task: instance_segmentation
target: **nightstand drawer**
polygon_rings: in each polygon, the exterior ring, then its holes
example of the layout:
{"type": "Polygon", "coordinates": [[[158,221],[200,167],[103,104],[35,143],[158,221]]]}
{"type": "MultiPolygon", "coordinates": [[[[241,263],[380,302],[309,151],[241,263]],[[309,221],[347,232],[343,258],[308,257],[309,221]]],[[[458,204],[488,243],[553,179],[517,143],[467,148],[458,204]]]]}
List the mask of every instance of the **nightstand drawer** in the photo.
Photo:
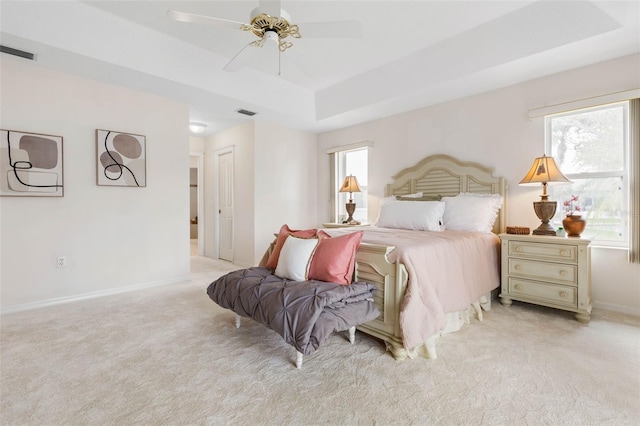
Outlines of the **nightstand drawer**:
{"type": "Polygon", "coordinates": [[[523,296],[527,298],[532,298],[556,304],[564,305],[570,307],[577,307],[577,288],[531,281],[514,278],[509,278],[509,294],[517,298],[517,296],[523,296]]]}
{"type": "Polygon", "coordinates": [[[560,284],[573,285],[577,285],[577,267],[576,265],[524,260],[526,259],[509,258],[508,263],[508,271],[510,276],[517,276],[530,279],[546,281],[549,280],[560,284]]]}
{"type": "Polygon", "coordinates": [[[521,241],[509,241],[509,256],[516,256],[525,257],[529,259],[536,259],[558,261],[565,261],[573,263],[577,262],[578,253],[577,246],[571,245],[533,242],[521,241]]]}

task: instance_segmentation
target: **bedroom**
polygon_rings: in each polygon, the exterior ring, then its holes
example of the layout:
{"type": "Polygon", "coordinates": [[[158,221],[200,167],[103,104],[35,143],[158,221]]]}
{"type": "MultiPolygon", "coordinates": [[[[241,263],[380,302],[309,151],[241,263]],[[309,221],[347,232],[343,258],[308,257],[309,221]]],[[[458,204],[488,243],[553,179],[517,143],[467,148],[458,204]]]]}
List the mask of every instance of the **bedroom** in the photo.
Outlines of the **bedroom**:
{"type": "MultiPolygon", "coordinates": [[[[60,71],[62,64],[55,65],[53,70],[2,57],[2,127],[65,136],[65,197],[59,200],[2,198],[2,307],[35,306],[46,301],[61,301],[180,281],[189,278],[188,240],[186,236],[188,164],[189,150],[185,148],[190,110],[186,103],[171,98],[172,86],[159,96],[142,92],[143,80],[134,89],[114,84],[116,69],[106,66],[98,67],[110,84],[60,71]],[[153,183],[141,192],[95,187],[94,129],[99,128],[144,133],[149,141],[148,178],[153,183]],[[55,268],[55,258],[66,255],[69,263],[65,269],[55,268]]],[[[509,181],[510,223],[521,217],[523,225],[535,226],[537,221],[530,204],[539,194],[539,189],[517,186],[533,159],[543,152],[543,120],[530,120],[525,116],[530,108],[640,87],[639,57],[637,53],[594,58],[587,64],[540,78],[438,104],[376,119],[372,116],[360,124],[318,134],[289,127],[260,118],[201,139],[193,138],[193,147],[204,146],[210,174],[215,150],[235,143],[237,183],[249,197],[239,197],[237,222],[244,224],[237,237],[238,264],[246,266],[257,262],[278,226],[285,222],[305,228],[329,221],[328,190],[324,184],[329,173],[326,148],[373,139],[369,184],[374,197],[381,197],[383,187],[395,173],[431,153],[444,153],[490,165],[509,181]],[[497,123],[509,123],[498,135],[494,130],[497,123]],[[281,165],[278,175],[271,172],[273,163],[281,165]],[[458,126],[461,119],[468,123],[465,127],[458,126]],[[275,204],[278,209],[263,208],[275,204]]],[[[640,304],[638,289],[639,266],[627,264],[624,250],[594,248],[592,268],[594,307],[638,315],[640,304]]],[[[105,63],[78,63],[60,48],[60,60],[74,63],[79,74],[85,66],[105,63]]],[[[3,32],[9,17],[3,1],[3,32]]],[[[30,35],[42,42],[47,33],[30,35]]],[[[214,255],[212,240],[206,248],[208,254],[214,255]]]]}

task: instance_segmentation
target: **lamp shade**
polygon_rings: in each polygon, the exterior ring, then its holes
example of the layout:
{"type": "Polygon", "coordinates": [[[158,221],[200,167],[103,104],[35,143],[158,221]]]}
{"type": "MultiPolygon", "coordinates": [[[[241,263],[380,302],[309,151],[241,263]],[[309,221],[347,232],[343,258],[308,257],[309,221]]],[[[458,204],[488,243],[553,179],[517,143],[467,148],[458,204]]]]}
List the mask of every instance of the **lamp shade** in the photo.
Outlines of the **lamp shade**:
{"type": "Polygon", "coordinates": [[[345,179],[339,191],[340,192],[350,192],[348,193],[357,192],[361,192],[358,182],[355,176],[351,175],[350,175],[345,178],[345,179]]]}
{"type": "Polygon", "coordinates": [[[553,157],[548,157],[544,155],[535,159],[532,166],[524,178],[520,181],[520,185],[534,184],[541,183],[545,184],[551,182],[558,182],[571,183],[571,181],[565,176],[561,172],[554,161],[553,157]]]}

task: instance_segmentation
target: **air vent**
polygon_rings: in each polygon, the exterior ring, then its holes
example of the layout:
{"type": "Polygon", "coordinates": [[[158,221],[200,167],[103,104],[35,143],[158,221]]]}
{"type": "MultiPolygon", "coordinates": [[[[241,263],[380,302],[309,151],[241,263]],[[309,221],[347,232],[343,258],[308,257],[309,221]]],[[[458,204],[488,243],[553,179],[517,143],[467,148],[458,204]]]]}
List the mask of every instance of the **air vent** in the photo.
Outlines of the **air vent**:
{"type": "Polygon", "coordinates": [[[0,46],[0,52],[24,58],[31,60],[34,60],[34,54],[5,46],[1,45],[0,46]]]}
{"type": "Polygon", "coordinates": [[[249,116],[253,116],[256,115],[256,112],[251,111],[243,109],[239,109],[235,111],[237,112],[237,113],[249,116]]]}

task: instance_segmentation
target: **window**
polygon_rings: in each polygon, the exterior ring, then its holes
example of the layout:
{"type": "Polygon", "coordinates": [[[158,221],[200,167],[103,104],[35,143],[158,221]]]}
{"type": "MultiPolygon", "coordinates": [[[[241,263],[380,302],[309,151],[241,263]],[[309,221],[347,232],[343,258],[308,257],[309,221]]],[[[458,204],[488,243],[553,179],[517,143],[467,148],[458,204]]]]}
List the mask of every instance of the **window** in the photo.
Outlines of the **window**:
{"type": "Polygon", "coordinates": [[[596,244],[612,246],[628,247],[629,237],[629,172],[628,157],[629,135],[628,126],[629,118],[628,114],[629,106],[628,101],[564,113],[545,117],[546,149],[555,160],[559,168],[573,183],[568,185],[550,185],[549,190],[552,199],[558,201],[558,209],[551,223],[556,228],[562,226],[562,220],[570,208],[576,206],[587,221],[586,235],[591,236],[596,244]],[[573,197],[578,197],[570,206],[564,203],[573,197]]]}
{"type": "Polygon", "coordinates": [[[346,151],[339,151],[335,153],[335,168],[336,174],[335,178],[336,186],[334,190],[337,195],[336,209],[335,213],[336,221],[341,222],[345,220],[348,216],[345,205],[348,201],[350,193],[340,193],[338,191],[346,176],[352,175],[356,177],[361,191],[352,193],[353,201],[356,205],[356,209],[353,216],[356,221],[367,222],[367,203],[368,173],[368,148],[361,148],[346,151]]]}

